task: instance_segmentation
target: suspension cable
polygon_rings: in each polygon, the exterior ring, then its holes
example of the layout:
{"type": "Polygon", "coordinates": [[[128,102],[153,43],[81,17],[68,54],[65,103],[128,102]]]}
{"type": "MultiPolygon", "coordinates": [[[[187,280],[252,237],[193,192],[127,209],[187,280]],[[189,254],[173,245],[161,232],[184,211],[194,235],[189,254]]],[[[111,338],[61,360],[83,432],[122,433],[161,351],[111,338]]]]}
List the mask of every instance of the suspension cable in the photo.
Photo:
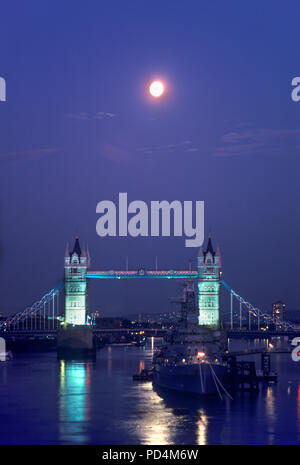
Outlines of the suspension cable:
{"type": "Polygon", "coordinates": [[[223,280],[221,280],[221,282],[227,291],[233,296],[241,303],[239,304],[245,305],[250,315],[253,315],[258,318],[262,318],[266,320],[267,322],[271,322],[276,325],[277,324],[281,325],[284,329],[291,329],[295,330],[296,329],[295,325],[292,324],[288,322],[280,320],[266,313],[265,313],[258,308],[254,306],[243,298],[235,291],[223,280]]]}
{"type": "Polygon", "coordinates": [[[29,307],[28,307],[22,312],[20,312],[13,316],[7,319],[0,322],[0,332],[4,328],[8,329],[13,325],[20,324],[18,323],[27,321],[28,317],[31,318],[39,313],[39,311],[43,310],[45,304],[46,304],[52,299],[54,295],[58,295],[64,287],[64,282],[62,279],[57,285],[57,286],[53,288],[49,291],[39,300],[29,307]]]}

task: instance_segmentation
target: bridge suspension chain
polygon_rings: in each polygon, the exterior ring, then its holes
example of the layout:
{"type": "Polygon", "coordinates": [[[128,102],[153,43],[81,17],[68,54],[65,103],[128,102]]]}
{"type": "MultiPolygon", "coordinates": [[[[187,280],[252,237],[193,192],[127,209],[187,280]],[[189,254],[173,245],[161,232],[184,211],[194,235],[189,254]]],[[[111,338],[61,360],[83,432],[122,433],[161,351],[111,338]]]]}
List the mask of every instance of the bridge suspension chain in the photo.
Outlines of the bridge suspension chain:
{"type": "Polygon", "coordinates": [[[245,305],[249,313],[259,319],[257,321],[264,320],[275,325],[280,325],[286,330],[290,329],[295,330],[296,326],[286,321],[281,320],[271,316],[271,315],[264,312],[247,301],[242,297],[235,291],[223,280],[220,281],[231,296],[236,298],[236,299],[241,305],[245,305]]]}
{"type": "Polygon", "coordinates": [[[24,311],[20,312],[9,318],[0,322],[0,331],[5,329],[9,329],[13,326],[14,327],[20,323],[26,321],[31,318],[36,316],[45,309],[45,305],[49,303],[54,297],[60,294],[64,287],[64,282],[62,279],[57,285],[49,291],[39,300],[29,307],[27,307],[24,311]]]}

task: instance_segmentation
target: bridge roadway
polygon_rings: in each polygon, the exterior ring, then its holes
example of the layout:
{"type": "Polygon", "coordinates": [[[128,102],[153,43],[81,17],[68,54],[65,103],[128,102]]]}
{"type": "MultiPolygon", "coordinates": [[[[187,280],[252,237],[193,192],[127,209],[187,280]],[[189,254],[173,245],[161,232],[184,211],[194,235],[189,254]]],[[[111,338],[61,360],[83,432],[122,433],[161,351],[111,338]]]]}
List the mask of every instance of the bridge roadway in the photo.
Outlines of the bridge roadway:
{"type": "MultiPolygon", "coordinates": [[[[228,338],[257,338],[266,339],[272,337],[286,336],[291,338],[294,337],[300,337],[300,328],[299,330],[279,331],[236,330],[228,330],[227,334],[228,338]]],[[[94,330],[96,334],[107,333],[117,333],[130,334],[128,333],[136,334],[142,330],[147,337],[156,336],[161,336],[166,335],[167,329],[157,328],[144,328],[103,328],[94,330]]],[[[0,336],[25,336],[31,337],[36,336],[36,337],[48,335],[56,335],[56,329],[17,329],[15,330],[5,330],[0,331],[0,336]]]]}
{"type": "Polygon", "coordinates": [[[197,270],[149,270],[145,268],[140,268],[137,270],[107,270],[91,271],[87,271],[86,278],[109,279],[128,279],[132,278],[167,279],[196,279],[199,275],[197,270]]]}
{"type": "MultiPolygon", "coordinates": [[[[104,329],[95,329],[94,331],[96,335],[117,333],[122,334],[130,334],[134,335],[141,334],[145,334],[146,337],[162,337],[167,331],[166,329],[156,328],[106,328],[104,329]]],[[[39,339],[39,338],[52,336],[52,337],[56,336],[56,329],[38,329],[30,330],[20,329],[18,330],[14,330],[0,331],[0,337],[12,338],[15,337],[27,337],[28,339],[33,338],[39,339]]]]}

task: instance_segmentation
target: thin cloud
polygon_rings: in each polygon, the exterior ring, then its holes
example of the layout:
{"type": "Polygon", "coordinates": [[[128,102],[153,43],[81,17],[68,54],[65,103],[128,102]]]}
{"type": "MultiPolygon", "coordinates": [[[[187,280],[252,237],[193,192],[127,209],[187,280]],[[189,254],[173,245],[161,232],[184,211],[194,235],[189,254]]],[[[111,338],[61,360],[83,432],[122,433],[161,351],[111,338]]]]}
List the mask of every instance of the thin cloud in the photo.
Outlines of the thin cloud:
{"type": "Polygon", "coordinates": [[[183,150],[187,152],[194,152],[198,151],[198,148],[194,146],[190,140],[186,140],[179,142],[175,143],[171,143],[157,146],[136,148],[136,151],[145,154],[151,154],[156,152],[160,152],[164,151],[170,153],[178,152],[183,150]]]}
{"type": "Polygon", "coordinates": [[[100,111],[94,114],[89,114],[85,112],[71,113],[67,114],[69,118],[78,120],[83,121],[90,121],[97,120],[110,119],[116,116],[114,113],[108,112],[104,112],[100,111]]]}
{"type": "Polygon", "coordinates": [[[292,151],[297,150],[300,140],[300,129],[279,129],[257,128],[249,128],[249,124],[239,124],[240,129],[224,134],[220,139],[220,143],[213,155],[216,156],[242,156],[266,153],[280,153],[284,149],[288,149],[292,151]]]}
{"type": "Polygon", "coordinates": [[[152,146],[144,146],[133,149],[125,145],[118,145],[111,143],[105,143],[101,144],[99,152],[100,156],[112,162],[122,164],[127,163],[136,162],[140,160],[145,160],[147,155],[154,155],[161,152],[170,153],[177,152],[175,153],[193,152],[197,152],[198,148],[193,145],[191,141],[187,140],[176,143],[171,143],[162,145],[152,146]]]}

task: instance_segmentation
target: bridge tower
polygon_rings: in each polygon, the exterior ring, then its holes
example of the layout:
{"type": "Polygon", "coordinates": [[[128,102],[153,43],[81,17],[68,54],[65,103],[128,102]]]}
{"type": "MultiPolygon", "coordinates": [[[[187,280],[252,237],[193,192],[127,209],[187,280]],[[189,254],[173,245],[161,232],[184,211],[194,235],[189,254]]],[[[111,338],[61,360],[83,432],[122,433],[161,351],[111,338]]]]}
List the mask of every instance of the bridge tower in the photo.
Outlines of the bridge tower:
{"type": "Polygon", "coordinates": [[[65,323],[73,325],[86,325],[87,297],[87,286],[86,271],[90,264],[89,254],[87,249],[81,249],[78,236],[76,235],[74,246],[72,251],[70,252],[67,244],[64,260],[65,297],[65,323]]]}
{"type": "Polygon", "coordinates": [[[198,296],[199,318],[199,325],[204,325],[216,328],[220,326],[220,302],[221,268],[222,265],[219,245],[215,252],[212,245],[211,233],[208,239],[208,243],[205,251],[203,251],[201,246],[198,258],[198,271],[199,275],[198,286],[198,296]]]}

